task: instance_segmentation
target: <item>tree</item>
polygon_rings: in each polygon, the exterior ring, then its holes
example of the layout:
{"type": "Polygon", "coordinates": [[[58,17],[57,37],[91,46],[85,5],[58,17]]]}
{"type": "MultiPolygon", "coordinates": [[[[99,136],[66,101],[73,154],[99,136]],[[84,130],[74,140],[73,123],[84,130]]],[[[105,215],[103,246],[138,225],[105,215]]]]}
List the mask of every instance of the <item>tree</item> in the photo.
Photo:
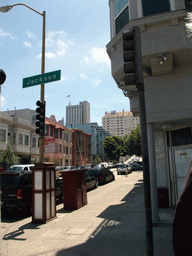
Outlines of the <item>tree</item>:
{"type": "Polygon", "coordinates": [[[140,126],[138,125],[136,129],[131,131],[131,132],[129,136],[125,141],[125,146],[127,154],[131,156],[134,155],[140,156],[142,155],[141,148],[141,141],[140,126]]]}
{"type": "Polygon", "coordinates": [[[101,160],[99,156],[97,155],[94,160],[95,165],[96,164],[100,164],[101,162],[101,160]]]}
{"type": "Polygon", "coordinates": [[[125,152],[124,142],[122,138],[121,137],[113,136],[107,136],[104,141],[103,144],[103,146],[105,150],[106,157],[110,160],[114,160],[118,161],[120,156],[121,156],[125,155],[126,151],[125,152]]]}
{"type": "Polygon", "coordinates": [[[4,150],[0,156],[0,166],[4,168],[5,170],[9,168],[10,166],[18,163],[19,162],[19,158],[15,155],[13,150],[12,149],[10,144],[8,144],[5,150],[4,150]]]}

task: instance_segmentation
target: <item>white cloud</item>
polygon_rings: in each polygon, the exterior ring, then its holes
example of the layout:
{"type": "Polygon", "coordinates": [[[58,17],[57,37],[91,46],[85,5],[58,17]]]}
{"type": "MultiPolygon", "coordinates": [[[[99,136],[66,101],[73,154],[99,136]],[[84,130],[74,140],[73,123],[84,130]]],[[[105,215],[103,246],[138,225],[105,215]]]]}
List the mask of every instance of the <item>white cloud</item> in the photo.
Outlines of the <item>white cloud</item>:
{"type": "Polygon", "coordinates": [[[5,98],[1,95],[1,106],[4,106],[6,102],[5,98]]]}
{"type": "Polygon", "coordinates": [[[107,63],[105,64],[110,65],[110,60],[105,49],[103,48],[93,47],[95,48],[91,49],[91,53],[93,61],[95,62],[102,63],[107,63]]]}
{"type": "Polygon", "coordinates": [[[89,78],[84,74],[80,74],[80,76],[83,80],[87,80],[89,78]]]}
{"type": "Polygon", "coordinates": [[[45,98],[49,98],[51,96],[49,95],[45,95],[45,98]]]}
{"type": "MultiPolygon", "coordinates": [[[[53,58],[57,56],[53,53],[51,52],[46,52],[45,55],[45,57],[49,59],[49,58],[53,58]]],[[[38,59],[42,57],[42,54],[40,54],[36,56],[36,59],[38,59]]]]}
{"type": "Polygon", "coordinates": [[[31,43],[30,43],[26,41],[24,43],[25,46],[30,47],[31,47],[31,43]]]}
{"type": "Polygon", "coordinates": [[[66,77],[62,76],[61,75],[61,80],[59,81],[63,82],[61,81],[66,81],[68,79],[66,77]]]}
{"type": "Polygon", "coordinates": [[[93,79],[92,81],[95,86],[97,87],[101,82],[101,80],[99,79],[93,79]]]}
{"type": "Polygon", "coordinates": [[[88,57],[84,57],[85,62],[88,63],[89,62],[89,58],[88,57]]]}
{"type": "Polygon", "coordinates": [[[31,31],[30,33],[27,29],[27,34],[29,38],[36,39],[37,38],[31,31]]]}
{"type": "Polygon", "coordinates": [[[11,38],[11,39],[15,39],[14,38],[11,34],[12,33],[4,32],[0,27],[0,37],[7,37],[7,36],[11,38]]]}
{"type": "MultiPolygon", "coordinates": [[[[67,34],[63,31],[50,31],[47,33],[46,42],[46,49],[47,49],[50,51],[46,53],[46,57],[49,58],[63,57],[66,53],[68,48],[75,43],[71,40],[67,38],[67,34]]],[[[37,58],[41,57],[41,55],[40,53],[37,57],[37,58]]]]}

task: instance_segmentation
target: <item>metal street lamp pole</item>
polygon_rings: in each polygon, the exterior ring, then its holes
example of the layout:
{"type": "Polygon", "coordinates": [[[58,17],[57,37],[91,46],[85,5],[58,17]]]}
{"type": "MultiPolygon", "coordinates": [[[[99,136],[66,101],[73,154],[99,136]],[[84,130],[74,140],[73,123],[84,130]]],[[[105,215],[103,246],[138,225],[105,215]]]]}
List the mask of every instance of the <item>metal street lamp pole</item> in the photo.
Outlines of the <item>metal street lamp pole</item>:
{"type": "MultiPolygon", "coordinates": [[[[27,5],[20,3],[17,4],[4,6],[0,7],[0,12],[1,12],[5,13],[9,11],[15,6],[21,5],[26,7],[31,10],[37,13],[43,17],[43,25],[42,42],[42,55],[41,70],[41,74],[44,74],[45,72],[45,24],[46,12],[44,11],[41,13],[32,8],[27,5]]],[[[40,135],[39,140],[39,161],[41,164],[44,160],[44,135],[40,135]]],[[[44,84],[41,84],[40,99],[42,101],[44,101],[44,84]]]]}

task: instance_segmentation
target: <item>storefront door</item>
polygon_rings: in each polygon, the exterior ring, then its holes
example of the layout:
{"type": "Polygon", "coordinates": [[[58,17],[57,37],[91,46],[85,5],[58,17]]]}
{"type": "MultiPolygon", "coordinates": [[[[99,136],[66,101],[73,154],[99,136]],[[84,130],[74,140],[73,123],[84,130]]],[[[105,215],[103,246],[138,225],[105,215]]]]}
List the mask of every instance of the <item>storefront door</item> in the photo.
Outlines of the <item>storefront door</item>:
{"type": "Polygon", "coordinates": [[[175,196],[176,202],[182,190],[183,186],[186,176],[191,158],[192,158],[192,148],[181,148],[179,149],[173,149],[173,165],[174,169],[173,174],[174,187],[175,191],[175,196]]]}

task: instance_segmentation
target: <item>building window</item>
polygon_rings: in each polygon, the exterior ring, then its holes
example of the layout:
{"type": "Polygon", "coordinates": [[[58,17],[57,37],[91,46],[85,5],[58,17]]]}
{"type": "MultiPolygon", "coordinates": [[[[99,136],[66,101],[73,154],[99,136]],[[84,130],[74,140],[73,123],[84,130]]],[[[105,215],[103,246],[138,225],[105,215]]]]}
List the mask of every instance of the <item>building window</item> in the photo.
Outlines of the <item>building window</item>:
{"type": "Polygon", "coordinates": [[[32,147],[35,148],[36,146],[36,138],[34,136],[32,139],[32,147]]]}
{"type": "Polygon", "coordinates": [[[18,143],[19,145],[23,145],[23,134],[19,134],[18,143]]]}
{"type": "Polygon", "coordinates": [[[65,146],[63,146],[63,153],[65,153],[65,146]]]}
{"type": "Polygon", "coordinates": [[[59,144],[59,153],[62,153],[62,146],[63,145],[59,144]]]}
{"type": "Polygon", "coordinates": [[[6,140],[6,130],[4,130],[0,129],[0,141],[5,142],[6,140]]]}
{"type": "Polygon", "coordinates": [[[60,132],[60,139],[62,139],[62,130],[60,130],[59,134],[60,132]]]}
{"type": "Polygon", "coordinates": [[[50,127],[50,136],[53,136],[53,127],[50,127]]]}
{"type": "Polygon", "coordinates": [[[170,5],[169,0],[165,0],[161,1],[157,0],[142,0],[143,12],[143,17],[156,14],[170,11],[170,5]]]}
{"type": "Polygon", "coordinates": [[[185,7],[187,11],[192,12],[192,1],[190,0],[185,0],[185,7]]]}
{"type": "Polygon", "coordinates": [[[59,130],[55,129],[54,134],[54,138],[58,138],[58,131],[59,130]]]}
{"type": "Polygon", "coordinates": [[[128,23],[129,19],[129,1],[127,0],[115,0],[114,4],[115,16],[115,22],[116,34],[128,23]]]}
{"type": "Polygon", "coordinates": [[[55,144],[55,153],[58,153],[58,144],[55,144]]]}
{"type": "Polygon", "coordinates": [[[32,125],[35,125],[36,121],[36,115],[32,115],[31,117],[32,121],[32,125]]]}
{"type": "Polygon", "coordinates": [[[25,135],[25,145],[28,146],[29,144],[29,136],[27,135],[25,135]]]}
{"type": "Polygon", "coordinates": [[[49,135],[49,126],[46,125],[45,128],[45,135],[49,135]]]}
{"type": "Polygon", "coordinates": [[[68,149],[68,147],[66,147],[66,154],[69,154],[68,149]]]}
{"type": "Polygon", "coordinates": [[[171,138],[172,146],[178,146],[192,144],[192,134],[191,127],[187,127],[189,128],[185,128],[171,131],[171,138]]]}
{"type": "Polygon", "coordinates": [[[66,134],[66,142],[69,142],[69,136],[70,135],[66,134]]]}
{"type": "Polygon", "coordinates": [[[17,144],[16,143],[16,133],[13,133],[13,145],[17,144]]]}

